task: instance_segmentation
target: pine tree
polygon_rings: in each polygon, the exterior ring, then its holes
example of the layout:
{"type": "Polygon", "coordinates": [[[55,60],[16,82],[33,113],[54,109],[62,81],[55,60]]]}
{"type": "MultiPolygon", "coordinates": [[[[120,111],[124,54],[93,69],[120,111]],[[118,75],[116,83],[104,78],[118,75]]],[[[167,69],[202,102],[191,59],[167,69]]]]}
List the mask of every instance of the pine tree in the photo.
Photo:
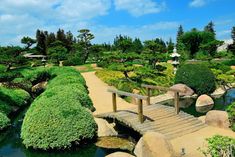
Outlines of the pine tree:
{"type": "Polygon", "coordinates": [[[233,40],[233,44],[235,45],[235,25],[233,28],[232,26],[231,36],[233,40]]]}
{"type": "Polygon", "coordinates": [[[214,23],[212,21],[210,22],[204,27],[204,31],[213,33],[214,37],[216,34],[214,28],[214,23]]]}
{"type": "Polygon", "coordinates": [[[132,50],[135,52],[139,54],[142,52],[143,48],[143,46],[141,40],[139,38],[135,38],[132,44],[132,50]]]}
{"type": "Polygon", "coordinates": [[[47,38],[47,42],[46,42],[48,47],[50,47],[50,45],[56,41],[56,37],[54,33],[50,33],[47,38]]]}
{"type": "Polygon", "coordinates": [[[171,37],[169,40],[169,42],[167,42],[167,49],[169,53],[173,53],[174,46],[174,42],[173,44],[171,37]]]}
{"type": "Polygon", "coordinates": [[[176,38],[177,43],[177,45],[176,43],[177,49],[178,49],[180,41],[181,36],[184,34],[183,28],[181,24],[178,29],[177,36],[177,40],[176,38]]]}
{"type": "Polygon", "coordinates": [[[46,51],[47,47],[46,44],[46,36],[43,31],[37,30],[36,35],[37,44],[36,48],[39,52],[41,54],[46,55],[46,51]]]}

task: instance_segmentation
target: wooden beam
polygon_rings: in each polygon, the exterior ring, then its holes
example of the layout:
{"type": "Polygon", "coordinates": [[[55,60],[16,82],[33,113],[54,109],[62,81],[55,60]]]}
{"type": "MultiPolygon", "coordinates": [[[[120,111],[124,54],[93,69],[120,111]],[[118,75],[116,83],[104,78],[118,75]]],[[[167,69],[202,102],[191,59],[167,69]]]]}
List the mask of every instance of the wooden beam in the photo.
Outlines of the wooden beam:
{"type": "Polygon", "coordinates": [[[113,108],[113,112],[117,112],[117,106],[116,97],[116,93],[112,93],[112,100],[113,108]]]}
{"type": "Polygon", "coordinates": [[[167,87],[157,86],[152,85],[148,85],[142,84],[141,86],[146,88],[158,90],[167,91],[171,91],[176,92],[185,93],[185,90],[175,89],[177,88],[171,87],[172,88],[167,87]]]}
{"type": "Polygon", "coordinates": [[[146,100],[147,100],[148,97],[146,96],[141,95],[137,94],[128,93],[128,92],[121,91],[114,89],[108,89],[108,92],[115,93],[122,96],[127,96],[139,99],[146,100]]]}
{"type": "Polygon", "coordinates": [[[143,123],[144,119],[143,112],[143,103],[142,99],[138,99],[137,103],[138,101],[138,114],[140,123],[143,123]]]}
{"type": "Polygon", "coordinates": [[[174,95],[175,93],[174,98],[174,102],[176,114],[179,114],[179,92],[175,92],[174,95]]]}
{"type": "Polygon", "coordinates": [[[148,96],[147,101],[147,105],[150,105],[151,101],[150,103],[151,91],[151,89],[150,88],[146,88],[147,92],[147,98],[148,96]]]}

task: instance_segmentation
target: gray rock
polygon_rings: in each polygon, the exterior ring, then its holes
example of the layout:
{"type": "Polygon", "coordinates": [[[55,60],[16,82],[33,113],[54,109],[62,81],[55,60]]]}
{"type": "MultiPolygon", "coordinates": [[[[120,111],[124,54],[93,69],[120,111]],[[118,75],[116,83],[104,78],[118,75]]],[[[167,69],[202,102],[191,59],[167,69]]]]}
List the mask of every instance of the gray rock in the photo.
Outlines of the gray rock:
{"type": "Polygon", "coordinates": [[[108,123],[107,121],[101,118],[95,118],[95,120],[98,126],[98,137],[109,136],[115,136],[119,134],[115,131],[115,130],[113,125],[108,123]]]}

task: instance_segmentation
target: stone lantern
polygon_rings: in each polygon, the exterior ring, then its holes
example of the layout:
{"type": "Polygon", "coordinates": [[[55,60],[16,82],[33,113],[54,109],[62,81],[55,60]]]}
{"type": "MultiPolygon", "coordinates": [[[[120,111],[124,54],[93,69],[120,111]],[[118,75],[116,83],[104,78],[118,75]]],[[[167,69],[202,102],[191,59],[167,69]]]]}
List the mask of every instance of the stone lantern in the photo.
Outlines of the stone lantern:
{"type": "Polygon", "coordinates": [[[45,67],[46,63],[46,60],[44,56],[41,61],[43,66],[45,67]]]}
{"type": "Polygon", "coordinates": [[[174,67],[174,74],[176,74],[177,68],[179,64],[179,58],[181,55],[177,53],[177,49],[175,47],[173,51],[173,52],[170,56],[172,59],[172,64],[174,67]]]}

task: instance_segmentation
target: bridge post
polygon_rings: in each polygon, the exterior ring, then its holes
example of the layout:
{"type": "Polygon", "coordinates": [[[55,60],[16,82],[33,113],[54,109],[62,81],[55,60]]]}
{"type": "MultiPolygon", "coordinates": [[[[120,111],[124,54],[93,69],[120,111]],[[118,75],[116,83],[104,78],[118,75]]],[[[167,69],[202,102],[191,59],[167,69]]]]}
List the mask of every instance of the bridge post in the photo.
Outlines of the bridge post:
{"type": "Polygon", "coordinates": [[[150,101],[151,93],[151,89],[150,88],[146,88],[147,90],[147,105],[150,105],[150,101]]]}
{"type": "Polygon", "coordinates": [[[144,120],[143,115],[143,103],[142,99],[138,99],[138,114],[140,123],[143,123],[144,120]]]}
{"type": "Polygon", "coordinates": [[[116,93],[112,93],[112,100],[113,108],[113,112],[117,112],[117,106],[116,97],[116,93]]]}
{"type": "Polygon", "coordinates": [[[175,91],[174,94],[175,94],[174,99],[174,103],[176,114],[179,114],[179,92],[175,91]]]}

